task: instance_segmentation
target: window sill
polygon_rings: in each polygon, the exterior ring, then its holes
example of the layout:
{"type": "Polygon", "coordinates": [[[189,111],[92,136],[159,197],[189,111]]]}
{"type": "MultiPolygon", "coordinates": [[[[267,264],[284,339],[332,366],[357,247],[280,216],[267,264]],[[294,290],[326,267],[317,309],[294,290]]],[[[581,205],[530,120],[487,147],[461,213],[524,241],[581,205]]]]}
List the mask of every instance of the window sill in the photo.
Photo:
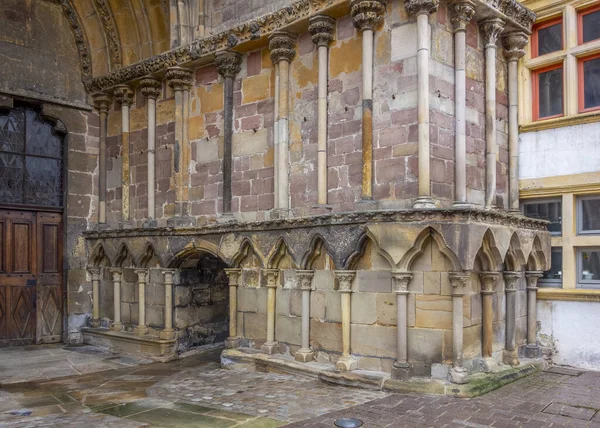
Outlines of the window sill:
{"type": "Polygon", "coordinates": [[[563,127],[589,123],[600,121],[600,111],[596,110],[590,112],[567,116],[563,116],[556,118],[537,121],[526,124],[520,125],[519,130],[523,133],[563,127]]]}
{"type": "Polygon", "coordinates": [[[537,294],[537,300],[551,300],[570,301],[593,302],[600,302],[600,290],[584,289],[574,289],[552,288],[539,288],[537,294]]]}

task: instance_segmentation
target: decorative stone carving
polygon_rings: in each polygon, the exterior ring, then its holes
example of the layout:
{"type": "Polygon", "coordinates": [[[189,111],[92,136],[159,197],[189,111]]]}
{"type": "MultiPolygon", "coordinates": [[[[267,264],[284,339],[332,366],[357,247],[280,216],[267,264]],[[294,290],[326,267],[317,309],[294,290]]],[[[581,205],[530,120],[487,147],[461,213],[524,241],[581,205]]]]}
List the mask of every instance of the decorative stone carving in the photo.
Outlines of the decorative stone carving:
{"type": "Polygon", "coordinates": [[[469,276],[470,276],[468,272],[449,272],[449,279],[452,286],[452,295],[457,296],[461,296],[465,294],[467,288],[469,276]]]}
{"type": "Polygon", "coordinates": [[[392,278],[395,292],[398,294],[408,294],[408,287],[411,280],[413,276],[412,273],[406,272],[400,272],[392,271],[392,278]]]}
{"type": "Polygon", "coordinates": [[[297,270],[296,273],[296,277],[298,278],[300,285],[300,289],[303,290],[312,290],[312,282],[314,275],[314,271],[312,270],[297,270]]]}
{"type": "Polygon", "coordinates": [[[62,8],[73,31],[75,41],[79,54],[80,60],[80,64],[82,72],[84,85],[87,87],[92,78],[92,66],[91,55],[89,50],[89,46],[86,35],[78,15],[71,0],[57,0],[57,2],[62,8]]]}
{"type": "Polygon", "coordinates": [[[481,288],[481,294],[490,294],[495,292],[496,286],[500,277],[500,272],[480,272],[481,288]]]}
{"type": "Polygon", "coordinates": [[[536,18],[536,14],[524,6],[520,4],[518,0],[487,0],[486,3],[498,10],[509,18],[513,20],[520,25],[529,33],[536,18]]]}
{"type": "Polygon", "coordinates": [[[361,31],[372,30],[382,22],[385,11],[387,0],[351,0],[350,5],[350,11],[353,21],[354,26],[361,31]]]}
{"type": "Polygon", "coordinates": [[[239,284],[239,280],[241,276],[241,269],[237,268],[226,268],[224,270],[229,280],[229,286],[238,286],[239,284]]]}
{"type": "Polygon", "coordinates": [[[495,47],[499,36],[504,28],[504,20],[497,18],[487,20],[483,21],[480,25],[483,36],[484,43],[486,47],[493,46],[495,47]]]}
{"type": "Polygon", "coordinates": [[[170,87],[175,91],[179,91],[190,90],[192,83],[192,72],[188,69],[179,66],[175,66],[167,69],[165,77],[167,80],[170,87]]]}
{"type": "Polygon", "coordinates": [[[527,282],[527,289],[530,290],[538,290],[537,283],[539,279],[539,278],[543,277],[543,272],[539,271],[527,271],[525,274],[527,282]]]}
{"type": "Polygon", "coordinates": [[[144,96],[148,98],[157,99],[161,95],[162,91],[162,82],[156,79],[149,77],[140,80],[141,91],[144,96]]]}
{"type": "Polygon", "coordinates": [[[263,272],[267,280],[267,282],[266,286],[270,288],[275,288],[279,284],[277,284],[279,276],[279,269],[263,269],[263,272]]]}
{"type": "Polygon", "coordinates": [[[92,281],[98,281],[100,278],[101,268],[99,267],[88,267],[88,269],[87,269],[91,276],[92,281]]]}
{"type": "Polygon", "coordinates": [[[523,32],[512,32],[507,34],[503,38],[503,44],[505,51],[506,58],[510,61],[517,61],[526,54],[524,48],[528,42],[528,35],[523,32]]]}
{"type": "Polygon", "coordinates": [[[521,277],[521,272],[513,271],[504,271],[503,274],[505,282],[505,288],[506,292],[513,292],[517,291],[518,282],[521,277]]]}
{"type": "Polygon", "coordinates": [[[114,68],[118,69],[122,66],[121,51],[118,34],[110,6],[107,0],[95,0],[94,3],[96,7],[96,11],[101,20],[111,59],[111,63],[114,68]]]}
{"type": "Polygon", "coordinates": [[[335,270],[334,273],[337,278],[338,278],[339,282],[339,291],[343,293],[352,293],[352,283],[356,275],[356,271],[340,270],[335,270]]]}
{"type": "Polygon", "coordinates": [[[107,94],[103,93],[97,93],[92,95],[93,101],[94,106],[98,112],[105,113],[107,113],[110,107],[112,101],[111,97],[107,94]]]}
{"type": "Polygon", "coordinates": [[[466,27],[470,22],[475,12],[474,5],[473,1],[467,0],[459,0],[450,4],[449,7],[451,15],[451,21],[453,25],[454,32],[461,31],[466,31],[466,27]]]}
{"type": "Polygon", "coordinates": [[[121,105],[130,106],[133,104],[133,100],[134,92],[130,86],[126,85],[120,85],[115,88],[114,95],[117,102],[121,104],[121,105]]]}
{"type": "Polygon", "coordinates": [[[296,53],[295,47],[296,41],[296,36],[292,33],[281,31],[276,31],[269,38],[269,50],[271,51],[270,56],[273,63],[276,64],[282,61],[286,61],[291,62],[296,53]]]}
{"type": "Polygon", "coordinates": [[[405,0],[404,2],[405,10],[409,16],[416,16],[420,14],[431,14],[437,11],[439,4],[439,0],[405,0]]]}
{"type": "Polygon", "coordinates": [[[216,54],[215,62],[217,71],[223,78],[234,78],[240,72],[242,60],[242,56],[240,53],[232,51],[223,51],[216,54]]]}
{"type": "Polygon", "coordinates": [[[335,24],[335,19],[329,16],[325,15],[317,15],[310,18],[309,23],[309,31],[312,37],[312,41],[318,46],[323,46],[327,47],[333,39],[333,36],[335,24]]]}

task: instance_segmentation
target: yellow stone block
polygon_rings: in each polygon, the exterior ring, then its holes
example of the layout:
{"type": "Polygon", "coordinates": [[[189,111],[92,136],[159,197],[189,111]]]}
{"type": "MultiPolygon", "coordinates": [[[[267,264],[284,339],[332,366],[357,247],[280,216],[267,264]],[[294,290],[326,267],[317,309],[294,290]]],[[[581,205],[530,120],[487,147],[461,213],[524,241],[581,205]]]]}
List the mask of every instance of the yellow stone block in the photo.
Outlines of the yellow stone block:
{"type": "Polygon", "coordinates": [[[112,136],[121,135],[121,111],[113,111],[108,113],[108,120],[107,135],[112,136]]]}
{"type": "Polygon", "coordinates": [[[273,62],[272,61],[270,57],[270,51],[267,47],[261,51],[261,63],[262,69],[265,69],[274,68],[273,62]]]}
{"type": "Polygon", "coordinates": [[[305,88],[310,85],[316,85],[318,82],[318,61],[313,57],[306,59],[302,56],[302,60],[292,62],[292,75],[299,89],[305,88]]]}
{"type": "Polygon", "coordinates": [[[223,83],[215,83],[209,86],[201,86],[197,88],[197,94],[200,100],[200,109],[201,113],[204,113],[222,110],[223,108],[223,83]]]}
{"type": "Polygon", "coordinates": [[[330,77],[333,78],[343,73],[349,73],[361,70],[362,54],[362,44],[360,38],[352,38],[345,42],[339,43],[334,46],[330,49],[330,77]]]}
{"type": "Polygon", "coordinates": [[[416,295],[416,327],[446,329],[452,329],[452,300],[450,296],[428,295],[416,295]]]}
{"type": "Polygon", "coordinates": [[[389,31],[382,31],[376,33],[377,35],[375,55],[377,65],[378,64],[389,64],[391,61],[391,39],[389,31]]]}
{"type": "Polygon", "coordinates": [[[264,161],[264,167],[272,167],[274,164],[274,149],[275,148],[271,147],[265,152],[263,163],[264,161]]]}
{"type": "Polygon", "coordinates": [[[202,115],[190,117],[188,124],[188,131],[189,139],[193,141],[193,140],[197,140],[203,138],[205,134],[204,125],[204,118],[203,114],[202,115]]]}
{"type": "Polygon", "coordinates": [[[269,98],[270,94],[271,81],[269,74],[261,74],[253,76],[247,78],[242,81],[242,104],[252,103],[269,98]]]}
{"type": "Polygon", "coordinates": [[[130,110],[130,128],[131,132],[147,128],[147,110],[146,105],[142,107],[130,110]]]}
{"type": "Polygon", "coordinates": [[[175,120],[175,103],[174,98],[170,100],[157,103],[157,108],[156,117],[157,125],[162,125],[176,121],[175,120]]]}

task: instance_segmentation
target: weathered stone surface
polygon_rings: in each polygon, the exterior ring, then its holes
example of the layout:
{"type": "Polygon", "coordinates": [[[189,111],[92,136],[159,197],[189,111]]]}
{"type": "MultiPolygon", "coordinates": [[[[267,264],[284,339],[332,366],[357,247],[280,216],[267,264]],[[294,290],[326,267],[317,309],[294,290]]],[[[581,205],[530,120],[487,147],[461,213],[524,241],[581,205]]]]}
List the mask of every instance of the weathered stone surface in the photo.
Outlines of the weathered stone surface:
{"type": "Polygon", "coordinates": [[[351,322],[354,324],[375,324],[377,320],[377,308],[376,301],[377,293],[352,293],[351,302],[351,322]]]}
{"type": "Polygon", "coordinates": [[[448,329],[452,329],[452,301],[450,297],[433,295],[416,295],[416,319],[415,326],[420,327],[429,328],[448,329]]]}
{"type": "Polygon", "coordinates": [[[396,356],[396,342],[397,332],[396,328],[376,325],[370,325],[352,324],[351,329],[351,348],[352,352],[364,356],[372,356],[389,357],[391,358],[396,356]]]}
{"type": "Polygon", "coordinates": [[[388,293],[392,291],[392,286],[391,271],[358,271],[356,280],[358,285],[358,290],[361,292],[365,292],[388,293]]]}

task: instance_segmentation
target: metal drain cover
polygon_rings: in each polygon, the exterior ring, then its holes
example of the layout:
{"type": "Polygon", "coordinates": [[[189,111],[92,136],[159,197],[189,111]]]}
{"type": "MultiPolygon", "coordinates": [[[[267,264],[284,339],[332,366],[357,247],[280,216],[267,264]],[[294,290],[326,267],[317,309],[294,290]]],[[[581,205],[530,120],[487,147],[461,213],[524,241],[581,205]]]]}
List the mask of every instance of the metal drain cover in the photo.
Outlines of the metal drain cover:
{"type": "Polygon", "coordinates": [[[593,409],[582,407],[573,406],[566,404],[553,402],[541,411],[543,413],[562,416],[585,421],[590,421],[597,411],[597,409],[593,409]]]}
{"type": "Polygon", "coordinates": [[[343,418],[335,420],[334,424],[336,427],[343,428],[357,428],[363,426],[363,422],[361,420],[354,418],[343,418]]]}

